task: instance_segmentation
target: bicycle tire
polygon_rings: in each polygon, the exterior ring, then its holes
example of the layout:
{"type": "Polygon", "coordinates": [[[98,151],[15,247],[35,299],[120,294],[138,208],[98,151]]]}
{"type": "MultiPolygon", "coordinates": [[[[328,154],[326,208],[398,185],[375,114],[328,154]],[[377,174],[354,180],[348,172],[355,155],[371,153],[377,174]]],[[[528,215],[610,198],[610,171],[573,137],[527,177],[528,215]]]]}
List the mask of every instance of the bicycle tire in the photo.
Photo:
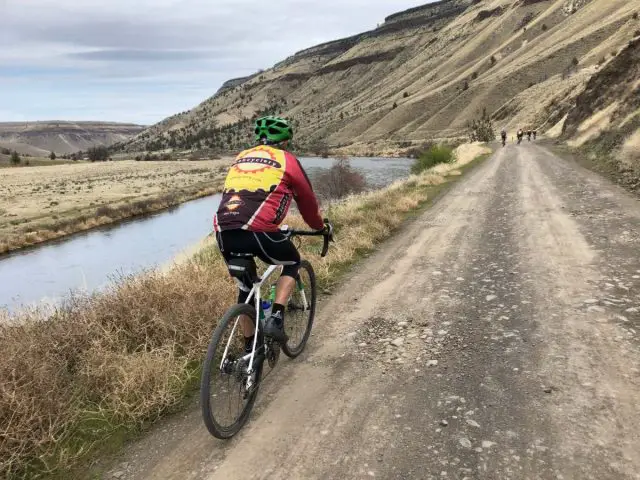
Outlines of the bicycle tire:
{"type": "MultiPolygon", "coordinates": [[[[248,419],[256,399],[262,376],[263,362],[259,361],[256,368],[255,386],[249,395],[242,411],[237,419],[232,425],[225,427],[217,421],[212,410],[211,376],[218,373],[218,361],[214,358],[223,334],[232,322],[240,315],[247,315],[255,322],[256,315],[254,306],[246,304],[236,304],[225,313],[213,334],[206,355],[202,373],[200,394],[203,419],[206,427],[213,436],[220,439],[230,439],[240,431],[248,419]]],[[[223,350],[225,346],[221,345],[223,350]]]]}
{"type": "MultiPolygon", "coordinates": [[[[297,345],[291,345],[292,339],[290,337],[286,344],[282,345],[282,351],[290,358],[296,358],[303,352],[305,348],[312,329],[316,309],[317,293],[316,277],[312,266],[307,260],[302,260],[299,272],[300,271],[308,273],[309,288],[305,288],[305,293],[309,292],[311,293],[309,301],[309,314],[307,319],[304,333],[297,345]]],[[[285,330],[290,322],[285,318],[285,330]]]]}

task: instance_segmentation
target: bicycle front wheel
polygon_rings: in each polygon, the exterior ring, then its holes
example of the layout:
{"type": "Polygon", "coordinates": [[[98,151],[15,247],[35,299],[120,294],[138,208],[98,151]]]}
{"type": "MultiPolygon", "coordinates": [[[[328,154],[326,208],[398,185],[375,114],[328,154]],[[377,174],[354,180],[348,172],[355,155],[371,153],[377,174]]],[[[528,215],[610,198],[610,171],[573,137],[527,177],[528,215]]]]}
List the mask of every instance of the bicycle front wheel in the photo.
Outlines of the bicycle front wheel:
{"type": "Polygon", "coordinates": [[[239,318],[244,315],[254,325],[256,316],[254,307],[247,304],[237,304],[229,309],[222,318],[211,339],[204,364],[201,380],[201,405],[204,423],[211,434],[220,439],[227,439],[233,437],[247,421],[256,399],[262,372],[263,358],[256,353],[252,375],[247,372],[249,360],[244,359],[244,337],[239,318]]]}
{"type": "Polygon", "coordinates": [[[316,289],[316,281],[315,274],[311,265],[308,261],[302,260],[301,265],[295,287],[287,306],[287,312],[285,316],[285,327],[288,337],[287,343],[282,346],[282,350],[289,358],[295,358],[303,352],[311,332],[315,314],[317,294],[316,289]]]}

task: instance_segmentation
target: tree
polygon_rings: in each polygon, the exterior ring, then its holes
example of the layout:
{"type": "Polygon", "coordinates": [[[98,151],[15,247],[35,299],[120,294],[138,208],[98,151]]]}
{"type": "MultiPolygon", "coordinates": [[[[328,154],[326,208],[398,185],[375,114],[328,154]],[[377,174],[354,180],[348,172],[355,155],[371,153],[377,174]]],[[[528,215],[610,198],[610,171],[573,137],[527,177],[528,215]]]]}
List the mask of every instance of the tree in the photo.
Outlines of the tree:
{"type": "Polygon", "coordinates": [[[468,124],[469,135],[470,141],[492,142],[495,138],[495,133],[491,118],[487,113],[486,108],[483,108],[480,118],[474,119],[468,124]]]}
{"type": "Polygon", "coordinates": [[[89,160],[93,162],[96,161],[106,161],[109,156],[109,152],[107,146],[96,146],[88,149],[87,152],[89,160]]]}
{"type": "Polygon", "coordinates": [[[10,160],[12,164],[16,165],[20,163],[21,161],[21,159],[18,153],[14,150],[11,154],[10,160]]]}
{"type": "Polygon", "coordinates": [[[55,160],[56,159],[56,155],[52,150],[49,156],[49,157],[51,160],[55,160]]]}

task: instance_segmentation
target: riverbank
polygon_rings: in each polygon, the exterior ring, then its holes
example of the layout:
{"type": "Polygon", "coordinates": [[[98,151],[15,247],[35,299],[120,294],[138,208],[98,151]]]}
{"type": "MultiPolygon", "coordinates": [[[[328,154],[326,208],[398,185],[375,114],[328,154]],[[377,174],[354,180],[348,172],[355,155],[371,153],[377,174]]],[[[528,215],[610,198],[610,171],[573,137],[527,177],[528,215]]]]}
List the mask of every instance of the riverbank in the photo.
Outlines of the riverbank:
{"type": "MultiPolygon", "coordinates": [[[[34,478],[55,475],[77,478],[83,475],[76,468],[97,452],[118,448],[122,441],[162,416],[180,409],[184,400],[197,386],[201,361],[215,323],[234,297],[234,287],[215,248],[210,246],[169,272],[154,271],[118,281],[103,293],[69,299],[51,317],[29,311],[0,324],[0,348],[3,358],[0,366],[0,421],[7,426],[5,438],[0,444],[0,477],[15,477],[25,475],[34,478]]],[[[437,174],[429,172],[397,182],[386,188],[353,197],[330,206],[326,212],[336,226],[337,240],[326,259],[319,258],[320,239],[304,239],[301,248],[303,255],[313,263],[322,291],[334,287],[348,267],[400,228],[407,217],[424,207],[473,164],[473,156],[459,156],[459,162],[449,165],[437,174]]],[[[301,219],[292,217],[286,221],[292,225],[301,225],[301,219]]],[[[483,153],[479,147],[464,154],[483,153]]]]}
{"type": "Polygon", "coordinates": [[[145,162],[127,161],[73,164],[0,170],[0,254],[37,244],[137,216],[156,212],[198,198],[220,192],[230,157],[229,159],[189,162],[145,162]]]}

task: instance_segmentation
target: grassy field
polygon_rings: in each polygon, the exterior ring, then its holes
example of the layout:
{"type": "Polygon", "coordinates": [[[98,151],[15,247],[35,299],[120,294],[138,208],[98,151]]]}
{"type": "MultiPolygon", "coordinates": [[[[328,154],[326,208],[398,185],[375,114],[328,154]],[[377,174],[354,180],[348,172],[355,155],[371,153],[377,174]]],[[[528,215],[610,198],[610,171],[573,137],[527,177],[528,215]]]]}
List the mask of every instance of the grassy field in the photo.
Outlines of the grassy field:
{"type": "Polygon", "coordinates": [[[0,168],[16,168],[34,166],[53,166],[78,163],[71,160],[60,159],[52,160],[50,158],[38,157],[31,157],[21,156],[21,161],[18,165],[14,165],[10,160],[9,156],[0,154],[0,168]]]}
{"type": "MultiPolygon", "coordinates": [[[[86,460],[108,449],[112,449],[162,416],[178,410],[197,384],[202,359],[216,320],[231,303],[235,288],[216,249],[212,246],[167,272],[155,271],[118,281],[108,291],[90,296],[70,298],[52,317],[36,312],[27,312],[0,321],[0,422],[5,427],[0,442],[0,478],[77,478],[85,476],[86,460]]],[[[325,260],[319,257],[321,239],[304,239],[302,246],[303,256],[313,263],[322,291],[334,287],[346,269],[398,229],[409,215],[415,214],[474,162],[460,162],[438,168],[438,173],[426,172],[380,190],[355,196],[329,206],[326,214],[334,221],[338,240],[325,260]]],[[[292,215],[286,223],[300,227],[301,219],[292,215]]]]}
{"type": "Polygon", "coordinates": [[[152,212],[219,191],[223,181],[230,159],[194,162],[142,162],[130,161],[66,164],[34,167],[8,168],[0,169],[0,254],[6,252],[78,232],[133,216],[152,212]]]}

